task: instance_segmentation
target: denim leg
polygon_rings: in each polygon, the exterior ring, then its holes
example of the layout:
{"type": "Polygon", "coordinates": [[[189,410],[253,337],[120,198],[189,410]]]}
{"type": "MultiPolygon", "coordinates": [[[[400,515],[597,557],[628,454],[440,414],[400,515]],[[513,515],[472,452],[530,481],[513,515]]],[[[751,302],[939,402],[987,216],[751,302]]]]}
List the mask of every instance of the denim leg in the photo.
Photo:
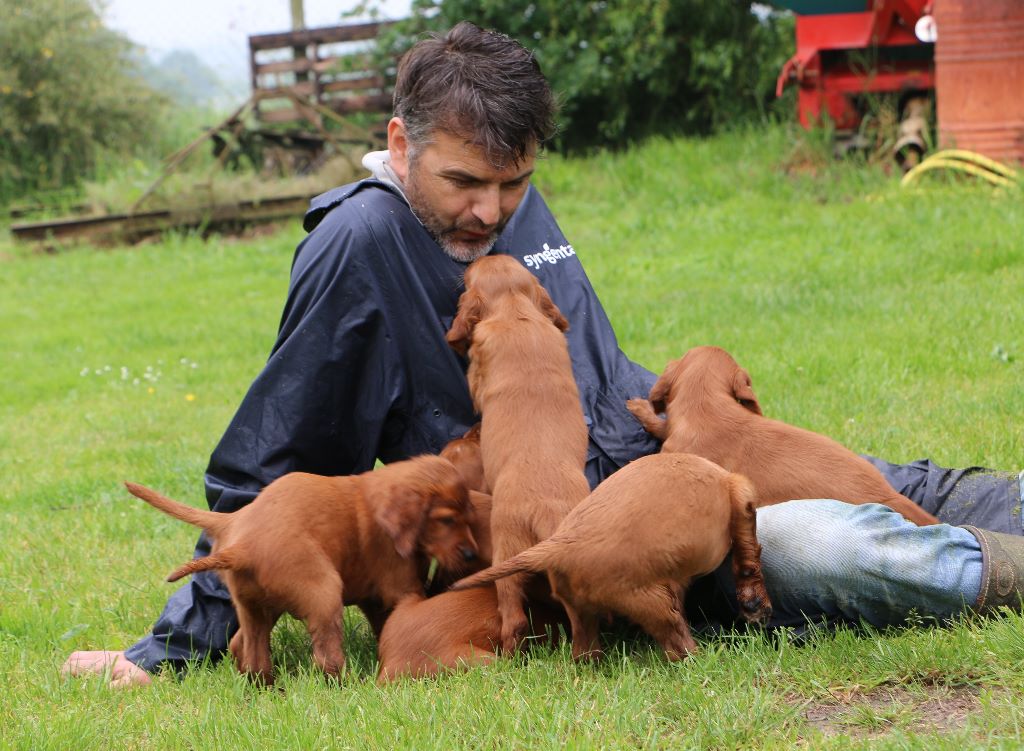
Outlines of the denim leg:
{"type": "MultiPolygon", "coordinates": [[[[833,500],[797,500],[766,507],[757,511],[757,535],[762,547],[762,564],[766,585],[774,607],[770,626],[802,627],[809,621],[824,623],[867,623],[877,627],[902,624],[911,612],[943,619],[968,610],[977,600],[981,585],[982,557],[979,544],[968,530],[944,524],[918,527],[882,504],[855,505],[833,500]]],[[[719,585],[734,602],[731,573],[726,563],[715,574],[719,585]]]]}

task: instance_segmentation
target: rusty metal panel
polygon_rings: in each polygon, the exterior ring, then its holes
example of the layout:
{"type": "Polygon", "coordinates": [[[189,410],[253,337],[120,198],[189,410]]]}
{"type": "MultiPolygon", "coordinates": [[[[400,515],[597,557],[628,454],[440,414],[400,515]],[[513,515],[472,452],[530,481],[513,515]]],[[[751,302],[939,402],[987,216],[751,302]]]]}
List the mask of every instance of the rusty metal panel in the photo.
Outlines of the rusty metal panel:
{"type": "Polygon", "coordinates": [[[934,13],[938,34],[936,45],[936,105],[940,145],[976,151],[994,159],[1024,164],[1024,3],[1019,0],[935,0],[934,13]]]}

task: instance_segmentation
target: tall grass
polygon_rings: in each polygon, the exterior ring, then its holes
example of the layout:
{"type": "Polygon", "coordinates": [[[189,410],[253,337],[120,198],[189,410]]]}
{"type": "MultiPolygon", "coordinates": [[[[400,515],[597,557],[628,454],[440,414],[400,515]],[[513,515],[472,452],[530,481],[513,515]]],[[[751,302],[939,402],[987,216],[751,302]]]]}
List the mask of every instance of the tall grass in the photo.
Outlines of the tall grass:
{"type": "MultiPolygon", "coordinates": [[[[146,631],[171,590],[162,575],[191,554],[195,531],[128,497],[119,482],[132,478],[199,504],[204,463],[272,344],[299,229],[296,223],[271,236],[241,241],[175,235],[148,246],[39,255],[0,241],[0,309],[4,346],[0,377],[0,746],[6,748],[793,748],[913,748],[1018,747],[1024,710],[1024,618],[967,619],[948,628],[821,632],[804,642],[739,632],[701,638],[702,653],[680,664],[667,665],[646,640],[610,634],[608,659],[600,666],[575,666],[565,648],[545,649],[472,673],[376,688],[373,640],[358,614],[348,613],[350,672],[338,687],[315,675],[302,628],[287,619],[274,634],[275,660],[282,666],[279,690],[251,688],[226,664],[194,670],[182,682],[166,677],[144,691],[111,692],[98,680],[61,681],[57,669],[70,650],[124,647],[146,631]]],[[[713,343],[726,347],[750,370],[765,413],[835,436],[854,449],[897,461],[929,456],[940,463],[1020,470],[1024,323],[1024,200],[969,184],[931,180],[909,193],[878,169],[821,163],[812,169],[794,168],[795,135],[781,129],[698,140],[658,141],[625,153],[577,160],[543,159],[536,179],[590,274],[628,354],[654,371],[691,345],[713,343]]]]}

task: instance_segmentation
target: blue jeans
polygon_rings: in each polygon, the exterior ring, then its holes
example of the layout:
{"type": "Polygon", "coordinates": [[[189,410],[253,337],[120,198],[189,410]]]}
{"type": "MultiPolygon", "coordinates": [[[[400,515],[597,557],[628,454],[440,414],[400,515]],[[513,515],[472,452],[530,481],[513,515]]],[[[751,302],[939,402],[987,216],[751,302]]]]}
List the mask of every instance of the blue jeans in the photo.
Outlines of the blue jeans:
{"type": "MultiPolygon", "coordinates": [[[[768,626],[802,629],[810,622],[826,624],[868,624],[879,628],[906,623],[911,614],[944,620],[970,610],[977,600],[981,588],[982,556],[980,545],[969,531],[953,524],[973,522],[954,517],[943,524],[919,527],[882,504],[855,505],[829,499],[789,501],[757,510],[757,535],[762,547],[762,569],[774,612],[768,626]]],[[[720,626],[729,612],[738,613],[729,560],[712,575],[713,585],[699,582],[687,604],[696,626],[720,626]]],[[[1010,503],[997,504],[1015,522],[999,531],[1020,534],[1020,499],[1024,489],[1024,471],[1012,483],[1010,503]]],[[[940,520],[948,509],[938,508],[940,520]]]]}
{"type": "Polygon", "coordinates": [[[833,500],[791,501],[761,509],[757,512],[758,538],[762,546],[762,564],[768,591],[773,603],[773,626],[799,626],[806,623],[808,615],[822,622],[866,622],[878,628],[903,623],[910,612],[946,619],[965,611],[977,601],[981,583],[982,555],[978,541],[965,529],[944,524],[918,527],[887,507],[879,504],[854,505],[833,500]]]}

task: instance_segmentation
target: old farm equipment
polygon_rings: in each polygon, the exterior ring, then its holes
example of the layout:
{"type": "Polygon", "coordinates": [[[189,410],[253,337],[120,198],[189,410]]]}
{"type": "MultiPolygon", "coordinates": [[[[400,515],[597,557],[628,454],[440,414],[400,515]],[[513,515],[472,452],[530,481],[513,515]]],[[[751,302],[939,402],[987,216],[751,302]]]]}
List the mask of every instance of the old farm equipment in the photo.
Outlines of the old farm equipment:
{"type": "Polygon", "coordinates": [[[389,72],[374,64],[371,42],[395,22],[367,22],[249,36],[252,112],[256,125],[237,131],[241,150],[254,160],[254,153],[261,153],[264,168],[276,167],[281,171],[302,171],[315,164],[329,144],[352,143],[371,145],[382,141],[386,117],[391,108],[391,83],[389,72]]]}
{"type": "Polygon", "coordinates": [[[349,151],[382,145],[384,126],[391,104],[390,71],[375,66],[371,46],[380,33],[395,22],[369,22],[250,36],[251,94],[232,114],[165,159],[163,170],[126,212],[69,217],[55,220],[14,224],[11,229],[16,238],[53,245],[82,238],[94,243],[129,242],[173,228],[228,231],[256,223],[295,218],[303,213],[311,196],[331,186],[306,186],[312,193],[278,195],[270,189],[274,181],[264,180],[265,194],[231,198],[214,188],[211,178],[191,191],[188,206],[154,206],[157,189],[208,141],[213,144],[214,171],[246,161],[268,178],[311,174],[313,183],[324,174],[317,171],[334,155],[351,167],[349,178],[361,170],[349,151]]]}
{"type": "Polygon", "coordinates": [[[857,133],[874,97],[895,96],[901,120],[899,139],[894,149],[897,159],[913,164],[925,150],[929,97],[935,86],[934,47],[929,13],[932,0],[783,0],[776,4],[794,11],[796,20],[796,52],[784,66],[776,82],[779,96],[790,81],[798,87],[798,117],[805,129],[829,120],[839,136],[848,136],[857,133]]]}

